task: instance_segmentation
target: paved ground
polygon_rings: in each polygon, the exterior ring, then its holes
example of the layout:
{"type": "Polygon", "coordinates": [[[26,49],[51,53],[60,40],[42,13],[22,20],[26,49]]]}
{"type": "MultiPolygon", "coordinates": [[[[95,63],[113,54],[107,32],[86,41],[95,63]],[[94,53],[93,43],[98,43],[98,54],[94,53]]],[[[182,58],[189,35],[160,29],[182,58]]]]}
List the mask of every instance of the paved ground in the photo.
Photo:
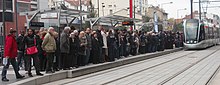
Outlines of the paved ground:
{"type": "MultiPolygon", "coordinates": [[[[204,85],[210,82],[209,80],[215,75],[217,69],[219,68],[220,64],[220,46],[216,46],[205,50],[200,50],[182,51],[166,55],[151,59],[131,64],[114,68],[99,72],[94,73],[87,75],[74,78],[70,79],[66,79],[58,81],[45,84],[46,85],[62,84],[71,85],[125,85],[156,85],[160,84],[167,85],[204,85]]],[[[219,73],[214,79],[218,78],[220,75],[219,73]]],[[[216,82],[218,83],[214,85],[219,85],[220,83],[216,82]]]]}
{"type": "MultiPolygon", "coordinates": [[[[9,80],[9,82],[2,82],[0,79],[0,85],[5,85],[9,84],[22,80],[30,78],[31,77],[28,77],[27,71],[26,71],[23,69],[22,68],[19,72],[20,74],[25,76],[25,78],[23,79],[16,79],[16,77],[12,66],[10,64],[10,66],[7,72],[7,77],[9,80]]],[[[32,69],[32,73],[34,77],[31,78],[38,77],[40,76],[36,76],[36,73],[33,67],[32,69]]],[[[2,72],[3,66],[0,66],[0,74],[2,74],[2,72]]],[[[51,74],[47,74],[44,72],[40,72],[43,73],[45,75],[49,75],[51,74]]],[[[92,65],[94,64],[89,64],[92,65]]],[[[62,71],[64,71],[63,69],[62,71]]]]}
{"type": "Polygon", "coordinates": [[[216,76],[214,78],[210,83],[210,85],[220,85],[220,73],[218,72],[216,76]]]}
{"type": "MultiPolygon", "coordinates": [[[[0,80],[0,85],[6,85],[20,80],[19,79],[16,79],[15,74],[14,72],[12,66],[10,66],[9,70],[8,70],[8,72],[7,72],[7,77],[10,81],[9,82],[3,82],[0,80]]],[[[26,77],[23,79],[29,78],[28,75],[26,74],[26,71],[22,70],[19,71],[21,75],[24,75],[26,77]]],[[[3,66],[0,67],[0,74],[2,74],[2,68],[3,68],[3,66]]],[[[35,74],[35,70],[32,71],[33,74],[33,76],[36,76],[36,74],[35,74]]],[[[43,72],[44,73],[44,72],[43,72]]],[[[21,79],[20,79],[21,80],[21,79]]]]}

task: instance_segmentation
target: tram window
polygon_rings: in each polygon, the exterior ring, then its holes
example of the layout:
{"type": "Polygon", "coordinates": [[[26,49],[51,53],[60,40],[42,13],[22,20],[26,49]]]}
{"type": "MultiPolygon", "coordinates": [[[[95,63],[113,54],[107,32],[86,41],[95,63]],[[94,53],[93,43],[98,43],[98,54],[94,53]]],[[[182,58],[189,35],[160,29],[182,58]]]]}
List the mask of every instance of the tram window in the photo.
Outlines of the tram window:
{"type": "Polygon", "coordinates": [[[211,36],[212,35],[211,39],[214,39],[214,35],[213,26],[211,29],[212,34],[211,32],[211,36]]]}
{"type": "Polygon", "coordinates": [[[217,35],[217,28],[215,26],[213,29],[214,34],[214,38],[215,38],[219,37],[217,35]]]}
{"type": "Polygon", "coordinates": [[[211,39],[212,39],[212,30],[211,29],[213,28],[209,27],[208,30],[208,36],[209,34],[208,38],[211,39]]]}
{"type": "Polygon", "coordinates": [[[209,35],[208,28],[205,28],[205,39],[208,39],[209,37],[209,35]]]}
{"type": "Polygon", "coordinates": [[[217,35],[219,39],[220,37],[220,31],[218,27],[217,29],[217,35]]]}
{"type": "Polygon", "coordinates": [[[202,25],[201,24],[200,29],[199,41],[205,40],[205,32],[204,25],[202,25]]]}

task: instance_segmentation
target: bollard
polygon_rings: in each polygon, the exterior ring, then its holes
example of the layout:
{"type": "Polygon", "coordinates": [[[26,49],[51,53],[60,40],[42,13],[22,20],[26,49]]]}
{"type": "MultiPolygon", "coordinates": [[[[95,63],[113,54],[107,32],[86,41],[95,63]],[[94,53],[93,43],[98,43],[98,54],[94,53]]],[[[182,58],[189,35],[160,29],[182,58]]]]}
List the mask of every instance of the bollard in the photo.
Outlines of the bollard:
{"type": "Polygon", "coordinates": [[[73,78],[73,74],[72,71],[68,71],[67,74],[67,78],[73,78]]]}

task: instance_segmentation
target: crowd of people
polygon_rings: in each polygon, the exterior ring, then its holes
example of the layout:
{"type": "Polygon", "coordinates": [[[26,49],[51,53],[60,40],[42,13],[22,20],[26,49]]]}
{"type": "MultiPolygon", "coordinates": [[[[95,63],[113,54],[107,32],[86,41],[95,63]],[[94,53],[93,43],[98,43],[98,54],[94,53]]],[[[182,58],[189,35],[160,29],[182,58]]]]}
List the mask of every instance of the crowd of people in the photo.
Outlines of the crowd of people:
{"type": "Polygon", "coordinates": [[[107,62],[111,62],[121,58],[128,57],[131,55],[135,55],[155,52],[158,51],[164,51],[164,49],[173,49],[175,45],[175,47],[183,47],[183,37],[182,33],[176,32],[178,33],[173,33],[169,31],[161,31],[157,33],[152,31],[151,32],[139,31],[130,31],[124,30],[110,29],[106,30],[100,25],[97,30],[93,30],[88,28],[82,31],[77,30],[73,27],[65,27],[60,35],[55,31],[53,27],[49,27],[48,29],[42,29],[38,30],[28,29],[27,34],[22,30],[16,40],[14,34],[17,31],[11,29],[9,34],[6,39],[6,45],[4,51],[4,57],[10,60],[4,67],[2,74],[2,81],[10,81],[6,77],[7,70],[10,62],[12,65],[16,73],[17,78],[22,78],[25,76],[20,75],[18,71],[23,67],[27,73],[29,77],[33,77],[31,70],[32,66],[34,66],[36,71],[36,75],[43,76],[42,71],[46,71],[46,73],[53,73],[60,70],[68,70],[80,67],[81,66],[89,65],[91,63],[95,64],[107,62]],[[14,43],[15,40],[18,43],[14,43]]]}

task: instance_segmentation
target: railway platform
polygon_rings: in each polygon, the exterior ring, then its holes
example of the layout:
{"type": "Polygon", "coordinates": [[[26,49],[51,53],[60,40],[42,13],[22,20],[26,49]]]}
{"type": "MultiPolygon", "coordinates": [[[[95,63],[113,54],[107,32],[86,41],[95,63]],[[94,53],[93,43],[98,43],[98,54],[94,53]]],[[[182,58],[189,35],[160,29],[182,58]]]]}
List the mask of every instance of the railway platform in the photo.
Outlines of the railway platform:
{"type": "MultiPolygon", "coordinates": [[[[103,70],[104,70],[116,67],[121,66],[132,63],[156,57],[171,53],[176,52],[182,50],[182,48],[176,48],[178,49],[174,49],[166,50],[161,52],[151,53],[141,55],[133,56],[122,59],[120,59],[116,61],[112,62],[108,62],[101,64],[93,64],[86,66],[78,68],[71,70],[62,70],[52,74],[46,74],[43,76],[35,76],[35,71],[33,68],[32,72],[34,76],[35,77],[27,77],[26,71],[22,70],[20,70],[20,72],[21,74],[26,76],[25,79],[18,80],[16,79],[15,78],[14,72],[12,67],[11,65],[8,71],[8,75],[7,76],[10,81],[8,82],[4,82],[0,81],[0,85],[38,85],[43,84],[60,80],[68,78],[74,78],[80,76],[85,75],[96,72],[103,70]]],[[[0,67],[0,72],[1,72],[3,67],[0,67]]]]}

